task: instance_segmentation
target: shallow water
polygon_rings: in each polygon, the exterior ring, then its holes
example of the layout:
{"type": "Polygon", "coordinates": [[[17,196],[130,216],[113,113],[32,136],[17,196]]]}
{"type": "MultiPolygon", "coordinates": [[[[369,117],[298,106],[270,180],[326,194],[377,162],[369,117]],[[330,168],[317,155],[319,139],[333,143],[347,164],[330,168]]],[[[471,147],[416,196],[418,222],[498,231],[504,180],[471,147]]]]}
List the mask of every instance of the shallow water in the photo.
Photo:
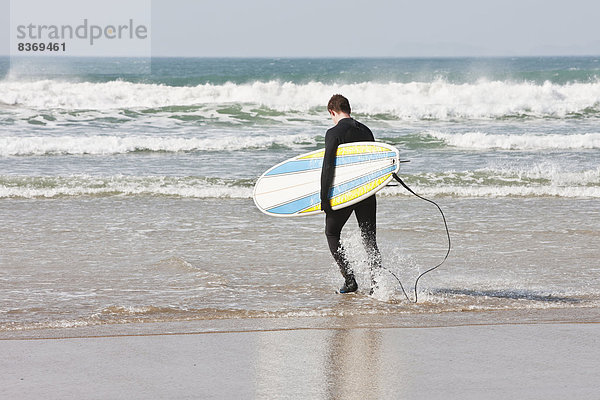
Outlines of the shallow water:
{"type": "MultiPolygon", "coordinates": [[[[408,303],[394,278],[383,271],[381,287],[372,297],[367,296],[369,277],[356,223],[352,220],[344,230],[344,239],[361,285],[359,294],[343,296],[334,293],[341,280],[326,247],[322,217],[279,219],[261,215],[250,200],[160,198],[113,198],[30,200],[4,200],[0,206],[0,215],[6,223],[0,230],[0,238],[4,244],[0,279],[3,285],[0,330],[52,327],[70,327],[112,323],[234,318],[416,314],[468,310],[592,307],[600,305],[600,282],[596,243],[600,234],[595,217],[596,200],[545,199],[438,199],[448,218],[454,247],[449,260],[437,270],[423,277],[419,285],[419,304],[408,303]]],[[[401,279],[412,300],[412,286],[418,273],[440,262],[445,252],[446,240],[441,219],[435,208],[416,198],[379,197],[378,239],[385,265],[401,279]]]]}

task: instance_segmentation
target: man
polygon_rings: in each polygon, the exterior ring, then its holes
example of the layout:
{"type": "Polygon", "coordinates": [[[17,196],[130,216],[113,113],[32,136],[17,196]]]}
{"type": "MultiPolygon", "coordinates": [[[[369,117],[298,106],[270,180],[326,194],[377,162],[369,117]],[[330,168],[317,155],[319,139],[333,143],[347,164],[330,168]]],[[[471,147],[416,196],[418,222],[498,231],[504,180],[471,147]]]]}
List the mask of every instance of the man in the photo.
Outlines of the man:
{"type": "Polygon", "coordinates": [[[369,258],[372,285],[370,293],[374,290],[376,283],[374,277],[375,270],[381,266],[381,258],[376,241],[376,199],[374,195],[351,206],[337,210],[332,210],[329,199],[329,195],[334,177],[335,159],[338,146],[345,143],[364,141],[374,141],[374,137],[370,129],[350,116],[351,110],[348,99],[341,95],[337,94],[331,97],[328,104],[328,111],[332,118],[335,125],[326,132],[325,141],[325,150],[321,178],[321,208],[326,214],[326,222],[325,231],[330,251],[338,265],[345,280],[344,285],[339,289],[339,293],[346,293],[355,292],[358,288],[353,271],[350,266],[340,241],[341,231],[350,216],[354,211],[361,232],[361,236],[369,258]]]}

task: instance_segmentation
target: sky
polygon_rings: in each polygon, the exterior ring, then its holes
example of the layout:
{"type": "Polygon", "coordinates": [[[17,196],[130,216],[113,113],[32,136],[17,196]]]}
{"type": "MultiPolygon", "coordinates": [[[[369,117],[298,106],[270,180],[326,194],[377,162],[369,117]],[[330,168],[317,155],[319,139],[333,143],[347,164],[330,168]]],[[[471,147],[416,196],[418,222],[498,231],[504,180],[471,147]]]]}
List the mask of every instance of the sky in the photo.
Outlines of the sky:
{"type": "MultiPolygon", "coordinates": [[[[422,57],[600,55],[600,26],[597,21],[600,14],[600,2],[596,0],[418,0],[371,0],[367,1],[349,0],[298,0],[139,0],[151,9],[151,56],[225,57],[422,57]]],[[[85,17],[101,20],[119,17],[125,20],[136,17],[135,12],[88,0],[70,0],[89,5],[85,17]],[[92,6],[99,3],[106,5],[98,10],[92,6]]],[[[10,28],[10,0],[0,0],[0,54],[10,54],[10,40],[15,41],[15,33],[10,28]]],[[[52,20],[33,23],[58,23],[64,20],[74,24],[81,21],[84,15],[71,7],[56,7],[56,11],[44,13],[52,20]]],[[[44,0],[12,0],[17,2],[30,1],[40,6],[57,3],[44,0]]],[[[131,43],[130,51],[133,55],[138,47],[131,43]]]]}

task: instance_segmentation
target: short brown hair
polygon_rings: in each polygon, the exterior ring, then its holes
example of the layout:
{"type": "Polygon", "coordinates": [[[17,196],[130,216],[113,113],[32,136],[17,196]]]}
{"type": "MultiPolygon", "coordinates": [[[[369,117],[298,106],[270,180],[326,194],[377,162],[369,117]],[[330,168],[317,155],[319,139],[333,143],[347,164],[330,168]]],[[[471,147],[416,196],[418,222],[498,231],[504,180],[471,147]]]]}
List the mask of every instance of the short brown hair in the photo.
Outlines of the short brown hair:
{"type": "Polygon", "coordinates": [[[343,112],[347,114],[351,114],[351,108],[349,102],[347,98],[340,94],[335,94],[329,100],[327,108],[332,111],[339,112],[343,112]]]}

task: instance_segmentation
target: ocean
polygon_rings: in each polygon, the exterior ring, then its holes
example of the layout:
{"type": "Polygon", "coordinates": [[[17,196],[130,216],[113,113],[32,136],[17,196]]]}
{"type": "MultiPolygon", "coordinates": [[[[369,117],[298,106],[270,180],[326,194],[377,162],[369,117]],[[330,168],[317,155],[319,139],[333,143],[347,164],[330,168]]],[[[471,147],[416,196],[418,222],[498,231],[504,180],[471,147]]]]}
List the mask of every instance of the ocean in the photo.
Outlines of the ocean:
{"type": "MultiPolygon", "coordinates": [[[[416,319],[448,313],[546,309],[581,310],[600,306],[600,128],[600,57],[409,59],[231,59],[158,58],[145,59],[56,58],[23,60],[0,57],[0,332],[154,322],[272,318],[285,324],[286,319],[370,315],[416,319]],[[335,293],[342,280],[325,243],[323,215],[285,220],[262,215],[252,202],[253,183],[267,168],[297,154],[324,147],[324,135],[332,123],[325,108],[329,97],[337,92],[349,97],[354,117],[371,128],[377,140],[397,146],[405,163],[399,173],[414,191],[437,202],[446,214],[453,248],[447,263],[419,280],[417,304],[406,301],[397,281],[384,270],[381,290],[368,297],[368,270],[355,220],[349,221],[342,235],[358,277],[360,294],[343,296],[335,293]]],[[[385,267],[399,277],[412,300],[415,277],[442,260],[448,243],[438,210],[395,185],[378,192],[378,240],[385,267]]]]}

